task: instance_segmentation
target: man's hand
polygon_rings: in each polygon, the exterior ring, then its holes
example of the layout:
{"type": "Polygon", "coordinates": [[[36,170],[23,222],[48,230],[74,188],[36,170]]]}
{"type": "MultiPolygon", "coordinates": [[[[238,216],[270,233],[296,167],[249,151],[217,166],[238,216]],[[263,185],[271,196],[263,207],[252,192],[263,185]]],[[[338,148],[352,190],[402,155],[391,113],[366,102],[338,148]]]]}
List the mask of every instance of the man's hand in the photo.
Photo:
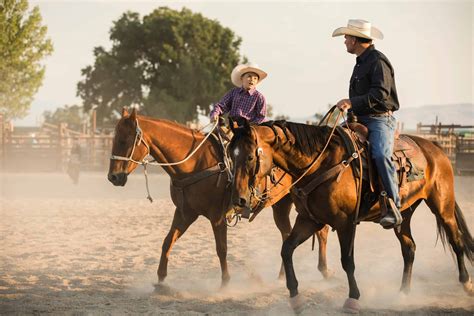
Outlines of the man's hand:
{"type": "Polygon", "coordinates": [[[343,99],[338,102],[337,102],[336,106],[337,106],[339,110],[344,111],[346,111],[352,107],[352,105],[350,99],[343,99]]]}
{"type": "Polygon", "coordinates": [[[218,115],[213,115],[211,118],[211,123],[215,124],[219,117],[218,115]]]}

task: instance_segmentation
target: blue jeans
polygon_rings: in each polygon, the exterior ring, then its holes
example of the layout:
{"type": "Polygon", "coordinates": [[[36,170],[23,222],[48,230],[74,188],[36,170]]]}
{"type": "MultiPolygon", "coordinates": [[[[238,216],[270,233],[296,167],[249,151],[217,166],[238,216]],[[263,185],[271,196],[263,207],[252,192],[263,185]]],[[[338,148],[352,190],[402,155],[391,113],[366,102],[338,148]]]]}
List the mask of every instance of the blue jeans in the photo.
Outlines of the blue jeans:
{"type": "Polygon", "coordinates": [[[369,131],[368,139],[371,147],[371,156],[376,165],[377,171],[380,176],[383,186],[389,197],[393,199],[397,207],[401,207],[401,203],[398,190],[395,167],[391,159],[393,152],[394,140],[394,136],[396,129],[396,120],[392,115],[376,117],[377,116],[357,116],[358,121],[367,127],[369,131]]]}

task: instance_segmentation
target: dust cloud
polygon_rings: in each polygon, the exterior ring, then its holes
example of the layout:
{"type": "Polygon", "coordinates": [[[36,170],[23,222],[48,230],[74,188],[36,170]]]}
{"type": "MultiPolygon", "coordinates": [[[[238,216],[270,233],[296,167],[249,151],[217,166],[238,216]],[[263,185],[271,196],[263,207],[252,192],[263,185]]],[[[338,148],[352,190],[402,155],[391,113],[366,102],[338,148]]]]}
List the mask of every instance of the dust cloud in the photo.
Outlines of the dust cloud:
{"type": "MultiPolygon", "coordinates": [[[[271,209],[264,210],[252,223],[243,222],[228,231],[228,260],[232,280],[226,288],[220,288],[221,273],[211,226],[206,218],[199,218],[173,248],[169,259],[168,276],[164,284],[157,285],[156,271],[161,253],[161,244],[171,224],[174,207],[169,198],[169,178],[165,175],[153,174],[150,181],[154,203],[147,202],[144,177],[137,171],[124,187],[115,187],[107,181],[105,173],[81,174],[77,186],[64,174],[5,173],[0,175],[0,233],[2,244],[0,255],[0,313],[107,314],[145,313],[160,314],[291,315],[285,281],[279,280],[281,236],[274,224],[271,209]]],[[[372,223],[364,223],[358,226],[355,247],[356,276],[361,294],[362,314],[390,315],[404,313],[413,315],[440,314],[473,315],[474,299],[465,294],[459,281],[456,264],[449,250],[445,251],[437,239],[435,218],[423,203],[416,211],[412,220],[412,231],[417,246],[411,292],[408,296],[399,292],[403,267],[403,261],[398,241],[392,231],[387,231],[372,223]]],[[[342,313],[341,307],[348,293],[347,279],[339,261],[340,253],[336,234],[331,232],[328,241],[328,263],[335,276],[325,281],[317,269],[317,251],[311,251],[311,240],[304,243],[295,251],[294,262],[300,293],[306,303],[301,315],[336,315],[342,313]]],[[[472,196],[474,177],[456,177],[457,199],[470,229],[474,233],[474,200],[472,196]]],[[[470,276],[474,275],[473,266],[466,261],[470,276]]]]}

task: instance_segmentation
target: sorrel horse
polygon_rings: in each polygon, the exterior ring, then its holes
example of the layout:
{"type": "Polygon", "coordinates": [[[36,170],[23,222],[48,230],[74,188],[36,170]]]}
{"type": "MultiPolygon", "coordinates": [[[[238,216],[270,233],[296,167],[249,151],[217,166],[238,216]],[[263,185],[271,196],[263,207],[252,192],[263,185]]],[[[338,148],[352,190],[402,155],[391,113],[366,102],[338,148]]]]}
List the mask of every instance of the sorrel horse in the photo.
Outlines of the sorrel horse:
{"type": "MultiPolygon", "coordinates": [[[[251,126],[247,123],[241,128],[234,129],[234,135],[229,147],[235,172],[233,187],[233,201],[246,200],[250,193],[248,183],[263,176],[269,170],[262,167],[269,165],[271,161],[297,179],[304,174],[296,188],[302,188],[319,174],[343,162],[351,156],[346,150],[341,137],[337,134],[332,134],[332,129],[327,126],[313,126],[287,122],[284,124],[251,126]]],[[[444,246],[447,238],[456,256],[460,280],[469,296],[474,294],[472,283],[464,262],[464,254],[472,264],[474,257],[474,243],[462,213],[455,200],[454,191],[454,177],[451,163],[440,147],[430,141],[419,137],[409,136],[420,148],[427,162],[424,179],[407,183],[407,190],[401,191],[403,221],[399,230],[395,229],[395,233],[400,242],[404,261],[404,267],[401,290],[405,292],[409,292],[415,251],[415,243],[411,234],[410,221],[412,214],[421,202],[425,201],[436,218],[439,233],[444,246]]],[[[352,245],[356,227],[354,223],[357,197],[355,184],[356,180],[352,172],[346,171],[340,175],[339,182],[335,177],[327,179],[309,194],[305,204],[295,198],[295,203],[298,213],[296,221],[289,237],[284,241],[281,252],[286,274],[287,287],[290,293],[290,301],[296,308],[301,302],[298,295],[298,284],[293,267],[292,257],[294,250],[317,230],[327,224],[337,231],[341,252],[341,264],[347,275],[349,286],[349,296],[343,307],[349,311],[359,311],[358,299],[360,295],[354,275],[354,251],[352,245]]],[[[380,218],[380,203],[378,202],[368,210],[371,218],[380,218]]]]}
{"type": "MultiPolygon", "coordinates": [[[[159,282],[163,282],[167,274],[168,257],[175,242],[180,238],[199,215],[206,217],[211,223],[215,238],[217,255],[219,257],[222,275],[222,285],[226,285],[230,278],[226,259],[227,253],[227,226],[225,220],[225,216],[228,210],[230,196],[226,172],[222,167],[223,157],[223,150],[221,144],[211,138],[205,140],[205,135],[201,133],[174,122],[146,117],[137,115],[135,108],[130,114],[125,108],[122,112],[122,117],[116,125],[108,178],[115,186],[125,186],[128,176],[138,165],[142,163],[148,154],[161,163],[171,179],[171,197],[176,207],[171,227],[163,242],[160,261],[157,273],[159,282]],[[183,160],[187,161],[177,164],[171,163],[183,160]],[[189,156],[194,150],[195,154],[189,156]],[[201,148],[197,148],[202,143],[201,148]]],[[[272,205],[274,221],[284,240],[288,237],[291,229],[289,214],[293,202],[288,192],[283,192],[278,195],[271,195],[259,208],[272,205]]],[[[328,229],[326,228],[317,233],[320,248],[318,268],[325,277],[329,276],[326,260],[326,241],[328,229]]],[[[279,187],[284,186],[292,179],[280,171],[281,181],[279,187]]],[[[279,276],[283,277],[283,266],[279,276]]]]}

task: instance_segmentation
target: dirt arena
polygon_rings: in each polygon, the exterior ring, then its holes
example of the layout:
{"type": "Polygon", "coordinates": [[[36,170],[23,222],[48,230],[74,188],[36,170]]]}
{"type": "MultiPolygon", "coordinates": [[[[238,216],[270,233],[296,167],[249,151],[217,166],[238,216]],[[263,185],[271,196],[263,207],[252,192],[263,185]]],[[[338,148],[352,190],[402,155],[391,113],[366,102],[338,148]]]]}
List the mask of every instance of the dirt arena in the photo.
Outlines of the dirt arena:
{"type": "MultiPolygon", "coordinates": [[[[105,174],[82,174],[77,186],[64,174],[1,174],[0,225],[0,314],[72,314],[83,315],[160,314],[291,315],[285,282],[277,279],[280,263],[281,237],[273,222],[271,210],[264,210],[253,223],[242,222],[228,232],[229,247],[228,256],[231,278],[229,287],[220,290],[220,269],[210,223],[204,218],[199,218],[176,244],[171,254],[165,285],[155,289],[156,275],[163,240],[171,223],[174,208],[168,196],[169,178],[165,175],[152,175],[151,180],[152,192],[155,202],[150,204],[146,199],[144,179],[138,171],[124,187],[115,187],[107,181],[105,174]]],[[[453,257],[437,240],[435,218],[423,203],[416,211],[412,221],[413,235],[417,244],[411,295],[399,294],[403,263],[399,244],[392,231],[385,231],[376,224],[364,223],[358,227],[355,249],[356,261],[356,275],[361,293],[361,314],[374,315],[406,314],[413,315],[474,315],[474,299],[464,293],[453,257]]],[[[329,233],[328,262],[335,275],[329,280],[324,280],[317,269],[317,251],[312,252],[310,240],[295,251],[294,261],[300,292],[307,302],[301,315],[336,315],[342,313],[342,305],[348,293],[346,277],[339,260],[340,253],[336,233],[329,233]]],[[[456,182],[457,199],[474,234],[474,177],[457,177],[456,182]]],[[[473,266],[468,263],[468,272],[474,276],[473,266]]]]}

